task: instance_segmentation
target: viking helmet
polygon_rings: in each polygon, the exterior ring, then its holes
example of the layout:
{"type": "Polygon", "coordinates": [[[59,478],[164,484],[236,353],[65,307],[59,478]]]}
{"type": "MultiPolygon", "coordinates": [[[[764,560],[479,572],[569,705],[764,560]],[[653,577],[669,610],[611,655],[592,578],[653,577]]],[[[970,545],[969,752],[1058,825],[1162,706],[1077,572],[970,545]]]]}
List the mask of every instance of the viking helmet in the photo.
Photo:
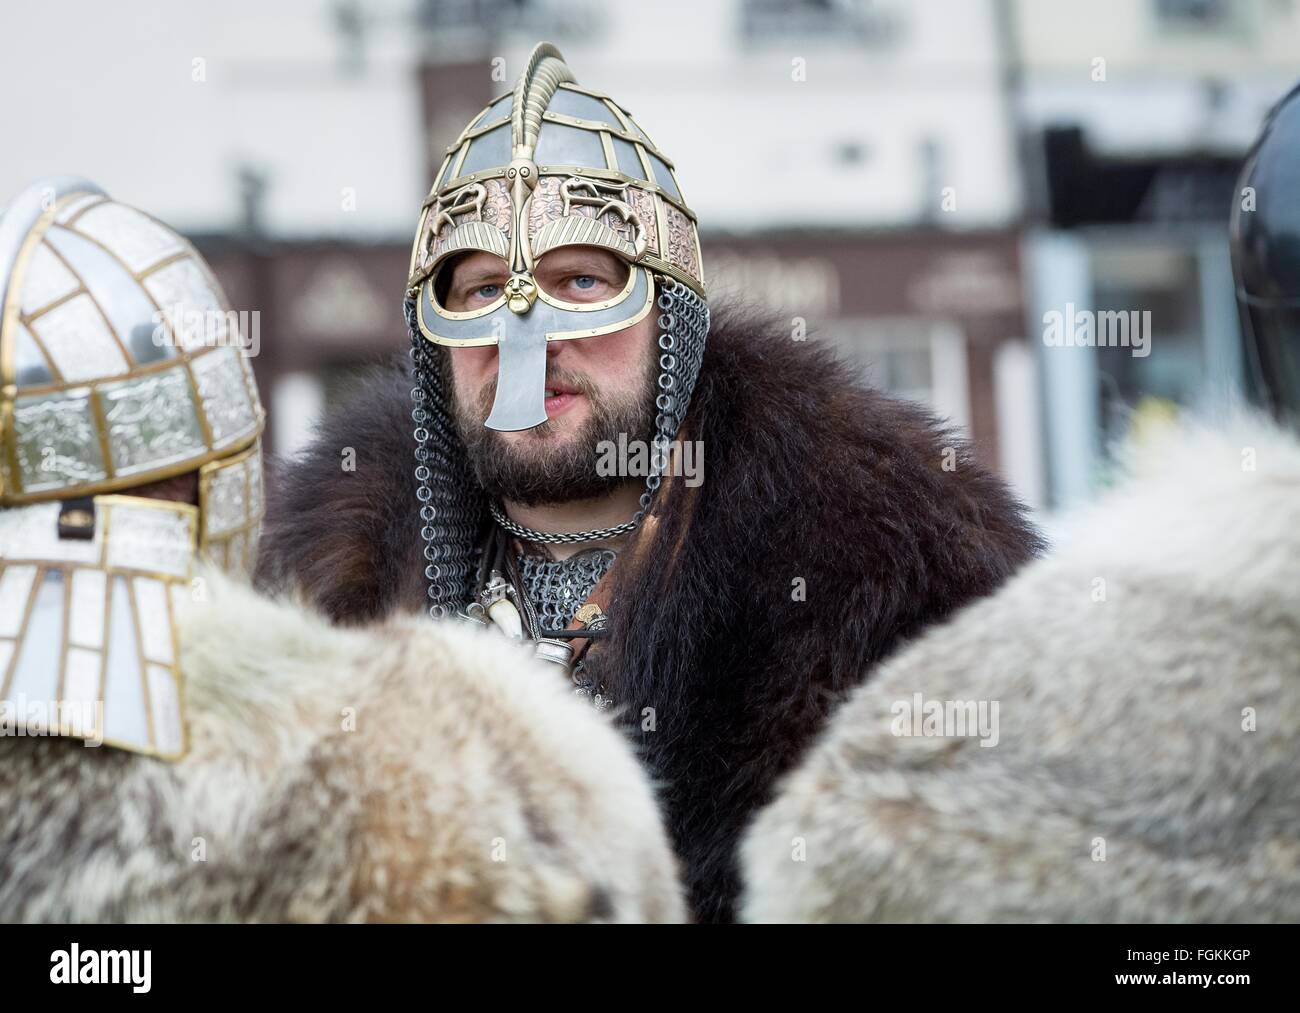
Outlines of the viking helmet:
{"type": "Polygon", "coordinates": [[[189,594],[195,550],[232,569],[250,569],[262,512],[260,436],[264,416],[227,300],[199,253],[177,233],[83,180],[57,177],[25,188],[0,214],[0,625],[0,697],[9,726],[100,740],[134,751],[175,758],[186,747],[175,616],[180,595],[189,594]],[[191,472],[198,474],[198,505],[139,496],[141,487],[191,472]]]}
{"type": "Polygon", "coordinates": [[[1239,176],[1230,225],[1232,258],[1247,361],[1260,398],[1281,420],[1300,421],[1300,85],[1275,105],[1239,176]]]}
{"type": "Polygon", "coordinates": [[[684,201],[670,161],[613,98],[579,85],[556,47],[543,42],[534,49],[515,88],[478,114],[449,148],[420,215],[410,263],[406,307],[413,343],[417,466],[432,615],[448,615],[463,596],[483,503],[467,471],[433,348],[498,344],[497,395],[485,425],[504,432],[528,429],[547,421],[544,403],[547,343],[618,332],[655,313],[660,367],[656,389],[655,464],[635,518],[614,528],[550,538],[578,542],[631,530],[643,516],[658,485],[667,450],[686,412],[702,360],[708,320],[696,218],[684,201]],[[533,271],[544,254],[565,246],[592,246],[614,253],[630,266],[624,288],[610,300],[587,304],[569,303],[544,290],[533,271]],[[487,306],[467,312],[451,311],[440,300],[440,277],[456,254],[477,250],[500,257],[510,272],[502,295],[487,306]]]}

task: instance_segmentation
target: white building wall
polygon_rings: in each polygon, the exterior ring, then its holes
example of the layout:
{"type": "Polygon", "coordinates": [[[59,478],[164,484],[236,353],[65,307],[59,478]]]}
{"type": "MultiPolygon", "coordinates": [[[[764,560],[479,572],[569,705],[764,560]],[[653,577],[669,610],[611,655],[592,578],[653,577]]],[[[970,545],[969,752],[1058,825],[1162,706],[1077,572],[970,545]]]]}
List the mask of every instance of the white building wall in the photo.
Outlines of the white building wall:
{"type": "Polygon", "coordinates": [[[0,203],[38,177],[54,174],[87,175],[121,200],[139,205],[183,231],[227,230],[240,219],[237,167],[246,164],[268,175],[264,225],[275,235],[389,236],[407,234],[427,187],[421,158],[418,92],[413,76],[415,48],[405,0],[370,0],[363,7],[372,26],[361,74],[347,74],[330,4],[316,0],[230,0],[217,4],[172,3],[156,0],[98,3],[87,0],[46,0],[38,4],[5,3],[0,10],[0,37],[5,44],[0,66],[0,94],[4,94],[4,158],[0,160],[0,203]],[[355,210],[345,210],[346,188],[351,188],[355,210]]]}
{"type": "Polygon", "coordinates": [[[1112,154],[1167,154],[1193,150],[1240,154],[1250,145],[1269,106],[1300,79],[1300,5],[1276,0],[1223,0],[1226,22],[1199,29],[1160,18],[1158,0],[1099,0],[1045,3],[1040,0],[1010,0],[1026,75],[1022,109],[1030,123],[1042,126],[1068,121],[1084,126],[1095,149],[1112,154]]]}
{"type": "MultiPolygon", "coordinates": [[[[1019,178],[999,80],[999,55],[993,4],[987,0],[890,0],[867,5],[873,13],[896,23],[896,43],[864,44],[829,37],[776,39],[750,43],[741,36],[741,1],[660,0],[652,5],[621,0],[601,6],[606,28],[590,37],[556,40],[582,84],[605,91],[629,108],[652,139],[675,161],[685,197],[710,227],[740,231],[783,226],[900,226],[930,217],[941,226],[960,228],[1004,225],[1019,213],[1019,178]],[[945,186],[954,189],[955,207],[947,212],[940,207],[945,186]],[[936,146],[934,165],[928,168],[922,151],[927,140],[936,146]],[[861,154],[855,162],[843,153],[855,150],[861,154]]],[[[511,81],[534,40],[514,39],[507,51],[511,81]]]]}
{"type": "MultiPolygon", "coordinates": [[[[0,196],[46,174],[88,175],[124,201],[139,203],[182,230],[227,230],[240,218],[238,167],[246,165],[267,175],[263,224],[275,236],[405,237],[426,189],[416,65],[420,53],[466,54],[464,26],[449,26],[430,37],[415,29],[413,0],[370,0],[360,6],[366,27],[363,70],[347,73],[344,47],[327,0],[234,0],[214,6],[135,0],[110,5],[81,0],[52,0],[38,5],[4,4],[0,32],[8,44],[0,69],[0,90],[26,101],[7,101],[0,196]]],[[[907,225],[926,219],[957,228],[1003,225],[1019,212],[1018,175],[1000,85],[993,0],[886,0],[864,5],[872,17],[893,26],[893,41],[862,44],[825,36],[747,42],[741,30],[742,0],[614,0],[597,5],[597,29],[555,38],[582,82],[608,91],[639,115],[644,128],[679,165],[685,194],[710,227],[742,230],[787,225],[907,225]],[[798,59],[806,80],[791,79],[798,59]]],[[[502,43],[508,82],[490,85],[495,92],[511,85],[537,32],[502,43]]]]}

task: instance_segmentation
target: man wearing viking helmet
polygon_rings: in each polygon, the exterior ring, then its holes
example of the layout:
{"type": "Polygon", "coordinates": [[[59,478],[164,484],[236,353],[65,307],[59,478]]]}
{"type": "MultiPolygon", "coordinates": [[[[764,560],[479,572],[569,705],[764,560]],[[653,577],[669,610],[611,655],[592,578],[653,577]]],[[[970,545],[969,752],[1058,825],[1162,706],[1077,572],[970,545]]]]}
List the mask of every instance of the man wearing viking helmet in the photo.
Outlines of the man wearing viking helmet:
{"type": "Polygon", "coordinates": [[[612,705],[659,785],[698,919],[728,920],[737,890],[735,843],[744,823],[821,725],[833,703],[904,639],[996,586],[1037,549],[1037,538],[1007,490],[925,411],[862,386],[847,365],[740,307],[708,307],[696,215],[684,200],[674,164],[614,98],[579,83],[556,48],[543,42],[533,50],[514,89],[489,104],[451,145],[419,215],[405,298],[411,360],[366,383],[351,402],[327,419],[312,450],[276,481],[259,576],[270,585],[293,585],[334,620],[359,624],[406,609],[496,627],[568,674],[574,688],[601,708],[612,705]],[[602,467],[609,445],[651,446],[649,474],[602,467]],[[703,482],[681,482],[673,457],[688,440],[704,450],[703,482]],[[340,473],[336,460],[345,445],[357,448],[356,472],[340,473]]]}
{"type": "Polygon", "coordinates": [[[519,645],[421,621],[390,622],[382,631],[341,631],[292,604],[270,601],[211,566],[243,571],[253,563],[262,508],[260,401],[222,290],[197,252],[177,233],[83,180],[64,177],[34,184],[0,211],[0,866],[0,921],[359,920],[679,921],[683,914],[674,862],[644,773],[606,721],[536,672],[519,645]],[[496,861],[485,841],[507,844],[511,861],[496,861]]]}

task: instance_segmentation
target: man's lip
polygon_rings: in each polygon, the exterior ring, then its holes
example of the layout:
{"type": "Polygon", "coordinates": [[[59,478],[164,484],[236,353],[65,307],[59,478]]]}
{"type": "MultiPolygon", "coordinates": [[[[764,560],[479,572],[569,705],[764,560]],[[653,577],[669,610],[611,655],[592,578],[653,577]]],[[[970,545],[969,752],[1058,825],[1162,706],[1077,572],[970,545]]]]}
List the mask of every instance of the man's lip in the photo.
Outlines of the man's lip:
{"type": "Polygon", "coordinates": [[[560,385],[548,385],[544,389],[547,396],[552,396],[573,395],[580,392],[560,385]]]}

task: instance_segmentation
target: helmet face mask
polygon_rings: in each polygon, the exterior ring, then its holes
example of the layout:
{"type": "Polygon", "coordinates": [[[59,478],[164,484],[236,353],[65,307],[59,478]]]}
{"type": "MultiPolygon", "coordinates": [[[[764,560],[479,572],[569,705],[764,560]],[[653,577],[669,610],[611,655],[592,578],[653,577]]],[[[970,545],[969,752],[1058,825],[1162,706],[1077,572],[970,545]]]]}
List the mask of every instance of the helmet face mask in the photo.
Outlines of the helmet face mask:
{"type": "MultiPolygon", "coordinates": [[[[640,270],[650,275],[650,271],[599,248],[573,244],[555,250],[540,258],[535,268],[521,275],[513,275],[504,259],[485,253],[462,253],[443,262],[431,277],[431,284],[425,288],[431,309],[444,321],[476,318],[515,300],[517,315],[524,315],[538,299],[560,310],[587,312],[609,308],[625,300],[636,284],[635,273],[640,270]],[[565,293],[564,282],[584,275],[604,284],[606,289],[565,293]],[[487,285],[501,288],[501,294],[480,306],[470,306],[470,290],[487,285]],[[514,279],[525,279],[527,284],[511,285],[514,279]],[[456,285],[463,269],[467,277],[456,285]]],[[[429,339],[438,344],[457,346],[495,343],[490,339],[470,342],[439,335],[429,339]]],[[[429,328],[436,329],[440,322],[431,318],[429,328]]]]}
{"type": "Polygon", "coordinates": [[[623,330],[642,321],[653,309],[655,287],[649,270],[633,266],[622,289],[614,298],[588,304],[566,302],[548,294],[543,286],[530,279],[537,291],[530,308],[520,313],[511,308],[508,289],[487,307],[459,314],[444,309],[437,300],[435,283],[425,284],[418,307],[420,329],[427,335],[436,331],[435,343],[452,347],[499,345],[499,361],[496,399],[485,425],[497,431],[519,431],[533,428],[547,421],[544,400],[547,345],[550,341],[590,337],[623,330]]]}

